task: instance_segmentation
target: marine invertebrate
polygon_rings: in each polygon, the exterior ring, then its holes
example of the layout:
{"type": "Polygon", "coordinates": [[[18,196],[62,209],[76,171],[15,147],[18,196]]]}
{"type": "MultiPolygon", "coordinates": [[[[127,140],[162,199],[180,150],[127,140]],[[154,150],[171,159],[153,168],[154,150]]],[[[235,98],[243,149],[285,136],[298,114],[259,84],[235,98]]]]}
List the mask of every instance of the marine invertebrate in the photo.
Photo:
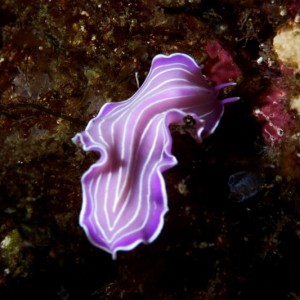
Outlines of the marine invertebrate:
{"type": "Polygon", "coordinates": [[[200,68],[192,58],[184,54],[176,53],[169,56],[158,55],[153,59],[150,71],[144,83],[132,97],[125,101],[105,104],[95,118],[91,120],[84,131],[76,135],[72,140],[76,143],[81,144],[84,150],[100,152],[101,158],[89,168],[82,178],[83,200],[82,209],[80,215],[80,224],[84,229],[88,238],[92,244],[109,252],[115,257],[118,250],[128,250],[132,249],[141,242],[148,243],[153,241],[158,235],[162,229],[164,216],[168,210],[166,187],[161,173],[177,164],[177,159],[171,154],[172,140],[168,126],[172,123],[185,125],[189,119],[189,132],[199,143],[205,137],[213,132],[217,126],[223,113],[224,103],[235,101],[239,98],[229,98],[221,101],[217,99],[218,90],[235,83],[228,83],[213,87],[208,84],[201,72],[200,68]]]}
{"type": "Polygon", "coordinates": [[[231,175],[229,178],[228,183],[230,190],[230,196],[236,200],[236,202],[242,202],[254,196],[259,192],[260,192],[263,186],[263,182],[261,177],[258,175],[251,172],[241,171],[231,175]]]}

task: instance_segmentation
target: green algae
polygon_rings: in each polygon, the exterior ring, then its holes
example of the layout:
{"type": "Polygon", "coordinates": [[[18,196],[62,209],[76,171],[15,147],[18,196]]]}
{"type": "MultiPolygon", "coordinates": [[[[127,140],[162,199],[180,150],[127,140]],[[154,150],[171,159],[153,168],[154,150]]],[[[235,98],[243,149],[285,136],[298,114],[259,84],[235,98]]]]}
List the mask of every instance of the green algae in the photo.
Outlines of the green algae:
{"type": "Polygon", "coordinates": [[[18,230],[14,229],[4,236],[0,244],[0,251],[1,261],[3,262],[4,270],[4,274],[13,276],[14,277],[19,276],[23,277],[27,277],[30,267],[32,262],[29,256],[25,257],[24,258],[23,251],[26,244],[23,240],[18,230]]]}

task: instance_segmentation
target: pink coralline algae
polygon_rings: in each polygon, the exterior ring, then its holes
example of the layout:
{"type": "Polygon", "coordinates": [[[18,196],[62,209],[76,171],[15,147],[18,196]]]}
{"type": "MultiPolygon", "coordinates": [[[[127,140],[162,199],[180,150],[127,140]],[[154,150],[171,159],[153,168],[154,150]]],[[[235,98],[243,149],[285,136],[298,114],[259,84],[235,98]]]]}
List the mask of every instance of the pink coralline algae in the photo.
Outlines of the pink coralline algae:
{"type": "Polygon", "coordinates": [[[204,48],[208,55],[209,59],[205,66],[206,72],[211,80],[218,84],[220,84],[225,81],[232,80],[236,81],[242,74],[240,70],[233,60],[231,54],[222,47],[219,42],[215,41],[209,41],[204,48]]]}
{"type": "Polygon", "coordinates": [[[287,97],[286,92],[279,84],[278,86],[273,86],[260,96],[259,103],[263,104],[262,106],[254,110],[254,114],[257,119],[263,123],[263,130],[262,134],[266,142],[272,145],[276,142],[280,141],[284,135],[286,128],[292,124],[292,120],[290,116],[286,110],[284,106],[287,97]]]}
{"type": "Polygon", "coordinates": [[[194,119],[194,128],[189,132],[199,143],[205,137],[214,132],[222,116],[224,103],[235,101],[239,98],[229,98],[221,101],[217,99],[218,90],[235,83],[226,83],[212,88],[204,78],[198,65],[191,57],[180,53],[176,53],[168,56],[158,55],[153,59],[150,71],[145,81],[138,91],[129,99],[121,102],[107,103],[102,107],[98,115],[89,122],[85,130],[74,137],[72,141],[82,146],[85,151],[95,151],[100,153],[100,159],[88,169],[81,179],[83,194],[83,201],[80,216],[80,223],[92,244],[112,254],[114,259],[118,250],[131,250],[141,243],[149,243],[155,240],[161,231],[164,223],[164,216],[168,210],[166,187],[162,173],[177,164],[177,159],[171,154],[172,140],[169,128],[170,124],[183,124],[185,118],[194,119]]]}

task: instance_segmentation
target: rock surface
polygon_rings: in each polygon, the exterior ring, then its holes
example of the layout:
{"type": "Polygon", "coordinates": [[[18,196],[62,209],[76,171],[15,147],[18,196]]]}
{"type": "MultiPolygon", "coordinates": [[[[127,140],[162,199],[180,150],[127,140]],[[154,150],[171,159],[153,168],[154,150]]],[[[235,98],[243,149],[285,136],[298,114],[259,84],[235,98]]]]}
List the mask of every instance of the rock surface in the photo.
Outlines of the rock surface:
{"type": "MultiPolygon", "coordinates": [[[[138,1],[134,0],[117,1],[101,0],[81,1],[77,0],[27,1],[5,0],[0,3],[0,292],[0,299],[212,299],[299,299],[300,295],[300,135],[299,112],[296,104],[299,97],[299,64],[286,62],[288,47],[280,52],[275,49],[276,38],[285,31],[281,28],[299,28],[300,1],[206,0],[185,1],[181,0],[138,1]],[[224,116],[215,134],[199,146],[188,136],[175,127],[171,128],[174,139],[173,151],[179,162],[177,167],[163,174],[166,180],[170,207],[163,232],[153,244],[140,246],[132,252],[124,252],[113,262],[110,255],[90,245],[78,223],[81,200],[80,176],[97,158],[94,153],[84,153],[70,141],[74,134],[82,130],[105,102],[125,100],[136,91],[138,82],[143,83],[153,57],[159,53],[169,54],[182,51],[195,58],[212,84],[232,80],[238,83],[237,87],[227,88],[221,96],[241,96],[240,102],[228,105],[224,116]],[[228,180],[231,175],[241,171],[253,173],[263,179],[263,185],[256,195],[239,203],[231,200],[228,180]],[[273,130],[275,126],[283,131],[273,130]],[[266,135],[266,128],[272,135],[266,135]]],[[[286,39],[293,40],[291,33],[286,39]]]]}

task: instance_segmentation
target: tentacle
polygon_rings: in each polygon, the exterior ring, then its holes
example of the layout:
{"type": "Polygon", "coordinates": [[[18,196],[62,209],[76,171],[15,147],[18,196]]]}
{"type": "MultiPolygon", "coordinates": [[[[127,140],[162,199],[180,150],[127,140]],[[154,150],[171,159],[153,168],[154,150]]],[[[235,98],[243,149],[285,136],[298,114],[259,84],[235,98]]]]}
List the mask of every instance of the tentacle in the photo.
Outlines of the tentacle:
{"type": "Polygon", "coordinates": [[[236,84],[236,82],[228,82],[226,83],[220,84],[214,87],[215,90],[218,91],[229,86],[235,86],[236,84]]]}

